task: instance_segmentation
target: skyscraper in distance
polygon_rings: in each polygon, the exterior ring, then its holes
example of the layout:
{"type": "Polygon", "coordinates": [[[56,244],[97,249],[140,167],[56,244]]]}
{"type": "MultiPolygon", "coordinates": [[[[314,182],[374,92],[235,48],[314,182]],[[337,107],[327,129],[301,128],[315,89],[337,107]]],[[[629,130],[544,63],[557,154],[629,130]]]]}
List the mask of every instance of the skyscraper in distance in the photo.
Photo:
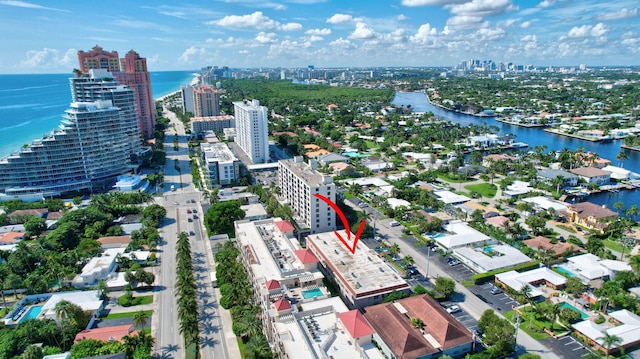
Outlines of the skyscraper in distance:
{"type": "Polygon", "coordinates": [[[255,99],[251,101],[246,100],[234,102],[234,111],[236,122],[236,130],[237,134],[236,141],[240,147],[247,155],[253,163],[267,163],[269,160],[268,126],[267,107],[260,105],[259,101],[255,99]]]}
{"type": "Polygon", "coordinates": [[[80,69],[83,73],[87,73],[91,69],[105,69],[113,74],[118,84],[127,86],[133,90],[138,115],[139,129],[143,138],[148,139],[153,137],[153,133],[156,121],[155,114],[155,104],[152,96],[151,87],[150,75],[147,69],[146,58],[142,58],[136,51],[130,50],[123,59],[119,59],[117,50],[109,52],[96,45],[91,51],[87,52],[81,50],[77,52],[80,69]]]}

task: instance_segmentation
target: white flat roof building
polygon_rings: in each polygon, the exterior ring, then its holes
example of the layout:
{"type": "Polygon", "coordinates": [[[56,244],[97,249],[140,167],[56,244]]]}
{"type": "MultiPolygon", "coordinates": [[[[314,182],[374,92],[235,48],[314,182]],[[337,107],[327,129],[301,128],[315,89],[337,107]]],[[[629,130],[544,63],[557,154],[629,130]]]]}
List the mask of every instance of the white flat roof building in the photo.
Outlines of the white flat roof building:
{"type": "Polygon", "coordinates": [[[304,226],[314,233],[336,230],[336,213],[326,202],[314,196],[318,194],[327,198],[332,202],[336,203],[336,187],[333,181],[333,177],[325,175],[317,171],[317,161],[311,160],[308,164],[303,161],[303,156],[297,156],[292,159],[279,161],[278,180],[282,198],[289,204],[299,225],[304,226]]]}
{"type": "Polygon", "coordinates": [[[204,174],[210,186],[221,185],[227,185],[231,184],[239,178],[240,174],[240,161],[230,150],[226,143],[216,143],[212,144],[201,144],[202,159],[204,167],[204,174]]]}
{"type": "Polygon", "coordinates": [[[534,298],[545,294],[535,287],[539,283],[544,282],[554,288],[558,288],[564,286],[566,283],[566,278],[563,276],[545,267],[524,272],[510,271],[498,274],[495,275],[496,281],[502,283],[515,291],[519,291],[526,285],[530,286],[532,290],[531,294],[534,298]]]}
{"type": "Polygon", "coordinates": [[[566,264],[562,265],[563,268],[569,271],[579,278],[585,284],[592,280],[601,279],[614,278],[616,273],[623,270],[631,270],[631,267],[625,262],[614,260],[603,260],[596,256],[590,253],[580,255],[568,258],[566,264]]]}
{"type": "Polygon", "coordinates": [[[530,203],[535,207],[547,210],[551,208],[557,211],[561,211],[566,209],[566,203],[550,199],[550,198],[542,196],[538,196],[536,197],[530,197],[521,200],[525,202],[530,203]]]}
{"type": "Polygon", "coordinates": [[[453,192],[447,190],[443,190],[441,191],[436,191],[432,192],[438,197],[438,199],[446,204],[459,204],[464,203],[471,200],[469,199],[471,198],[461,195],[457,194],[453,192]]]}
{"type": "Polygon", "coordinates": [[[621,339],[620,347],[629,348],[635,346],[640,340],[640,316],[637,315],[625,309],[609,313],[609,316],[613,318],[621,324],[613,327],[602,324],[597,324],[591,320],[587,320],[574,324],[573,327],[579,333],[601,346],[603,345],[603,338],[605,334],[613,335],[621,339]]]}
{"type": "Polygon", "coordinates": [[[466,222],[458,221],[453,221],[444,226],[444,229],[451,234],[439,237],[439,236],[434,237],[434,240],[446,248],[450,249],[459,247],[468,246],[475,243],[487,241],[491,241],[491,237],[485,235],[469,226],[466,222]]]}
{"type": "Polygon", "coordinates": [[[116,261],[117,257],[125,252],[126,248],[111,248],[105,250],[100,257],[94,257],[84,266],[80,274],[77,275],[73,280],[73,285],[78,288],[96,285],[100,280],[107,280],[112,272],[116,269],[117,265],[116,261]]]}
{"type": "Polygon", "coordinates": [[[64,300],[77,305],[85,312],[94,312],[97,310],[102,308],[104,301],[98,298],[98,291],[78,291],[54,293],[41,308],[41,315],[45,318],[56,320],[55,305],[60,301],[64,300]]]}
{"type": "Polygon", "coordinates": [[[236,141],[240,147],[252,161],[252,163],[265,163],[269,161],[269,157],[268,126],[267,107],[261,106],[258,100],[246,101],[241,101],[233,102],[236,122],[236,141]]]}
{"type": "MultiPolygon", "coordinates": [[[[384,298],[393,291],[409,291],[409,286],[399,273],[380,258],[375,251],[371,250],[361,240],[357,244],[357,248],[353,254],[343,245],[334,232],[325,232],[306,236],[307,248],[311,250],[319,260],[326,275],[336,280],[341,296],[350,307],[363,308],[367,306],[381,303],[384,298]]],[[[339,234],[351,244],[355,235],[351,233],[351,241],[347,240],[346,230],[338,230],[339,234]]]]}
{"type": "Polygon", "coordinates": [[[384,193],[385,196],[390,196],[394,188],[394,186],[380,178],[376,177],[366,177],[364,178],[358,178],[345,181],[345,183],[350,184],[357,184],[363,187],[368,187],[372,186],[376,187],[380,190],[379,193],[384,193]]]}
{"type": "Polygon", "coordinates": [[[492,244],[485,247],[460,247],[454,248],[454,253],[464,262],[477,272],[481,273],[499,269],[506,268],[531,261],[532,260],[517,249],[508,245],[502,244],[492,244]]]}

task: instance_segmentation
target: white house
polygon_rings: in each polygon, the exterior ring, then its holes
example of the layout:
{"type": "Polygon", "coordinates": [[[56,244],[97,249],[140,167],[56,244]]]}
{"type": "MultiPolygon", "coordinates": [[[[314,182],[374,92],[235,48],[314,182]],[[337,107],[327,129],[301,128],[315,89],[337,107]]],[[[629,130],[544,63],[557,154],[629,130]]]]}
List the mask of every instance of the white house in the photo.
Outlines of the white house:
{"type": "Polygon", "coordinates": [[[117,264],[116,259],[125,252],[125,248],[112,248],[104,251],[101,256],[92,258],[83,268],[80,274],[77,275],[73,280],[74,287],[79,288],[94,286],[101,280],[107,280],[110,274],[115,271],[117,264]]]}

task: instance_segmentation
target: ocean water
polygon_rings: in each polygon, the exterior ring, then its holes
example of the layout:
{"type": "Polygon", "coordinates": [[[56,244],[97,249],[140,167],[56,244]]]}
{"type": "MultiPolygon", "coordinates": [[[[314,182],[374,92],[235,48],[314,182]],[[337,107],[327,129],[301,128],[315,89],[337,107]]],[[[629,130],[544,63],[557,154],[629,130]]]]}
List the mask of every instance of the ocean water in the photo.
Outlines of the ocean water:
{"type": "MultiPolygon", "coordinates": [[[[73,74],[38,74],[36,75],[0,75],[0,158],[4,157],[21,148],[24,144],[28,144],[57,128],[64,112],[71,101],[70,86],[68,80],[73,74]]],[[[157,98],[171,93],[178,90],[181,85],[189,84],[193,78],[196,71],[167,71],[165,72],[151,72],[151,78],[153,98],[157,98]]]]}

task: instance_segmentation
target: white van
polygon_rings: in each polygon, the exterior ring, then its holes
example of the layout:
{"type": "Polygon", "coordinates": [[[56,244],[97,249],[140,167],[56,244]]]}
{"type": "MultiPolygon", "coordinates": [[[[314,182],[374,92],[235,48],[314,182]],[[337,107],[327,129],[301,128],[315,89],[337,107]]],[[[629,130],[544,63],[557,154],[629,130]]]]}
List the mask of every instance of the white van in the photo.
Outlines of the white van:
{"type": "Polygon", "coordinates": [[[395,227],[395,226],[399,226],[400,224],[400,223],[394,220],[395,221],[391,221],[390,224],[390,226],[395,227]]]}

